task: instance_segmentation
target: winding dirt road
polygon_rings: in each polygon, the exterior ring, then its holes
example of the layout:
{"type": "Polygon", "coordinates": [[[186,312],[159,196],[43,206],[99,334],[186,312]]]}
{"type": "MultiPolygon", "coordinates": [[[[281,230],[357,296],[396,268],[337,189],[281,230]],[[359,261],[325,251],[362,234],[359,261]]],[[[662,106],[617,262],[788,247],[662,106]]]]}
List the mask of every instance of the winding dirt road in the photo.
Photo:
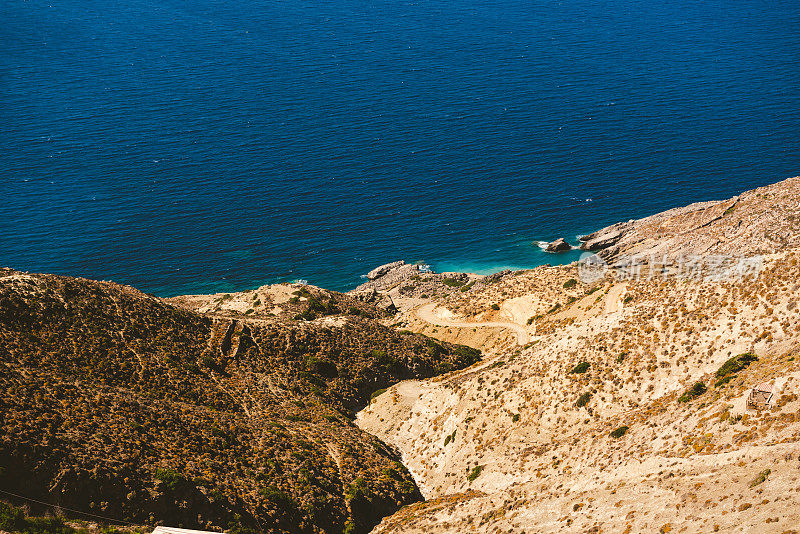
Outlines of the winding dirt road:
{"type": "Polygon", "coordinates": [[[435,313],[437,306],[435,303],[429,303],[422,306],[416,310],[416,314],[420,319],[437,326],[461,328],[503,328],[513,331],[517,339],[518,345],[526,345],[529,341],[529,335],[525,327],[516,323],[506,322],[465,322],[448,320],[443,318],[435,313]]]}

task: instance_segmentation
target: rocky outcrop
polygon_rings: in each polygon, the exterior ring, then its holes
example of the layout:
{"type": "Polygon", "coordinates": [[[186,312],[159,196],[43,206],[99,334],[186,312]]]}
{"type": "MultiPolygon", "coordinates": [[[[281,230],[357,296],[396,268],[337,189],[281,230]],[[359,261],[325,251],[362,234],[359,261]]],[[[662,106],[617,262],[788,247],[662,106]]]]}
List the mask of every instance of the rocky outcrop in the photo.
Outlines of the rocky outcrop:
{"type": "Polygon", "coordinates": [[[579,237],[582,242],[580,249],[586,251],[593,251],[605,249],[617,243],[623,237],[624,233],[633,221],[629,221],[615,224],[587,235],[579,237]]]}
{"type": "Polygon", "coordinates": [[[383,276],[393,270],[406,264],[404,260],[397,261],[382,265],[370,271],[366,276],[368,280],[375,280],[383,276]]]}
{"type": "Polygon", "coordinates": [[[747,256],[773,253],[800,243],[800,178],[791,178],[776,184],[749,191],[727,200],[695,203],[685,207],[677,208],[636,220],[616,223],[580,238],[582,250],[594,251],[608,262],[625,261],[635,256],[644,257],[657,256],[672,261],[682,257],[717,255],[747,256]]]}
{"type": "Polygon", "coordinates": [[[386,311],[388,313],[395,313],[397,310],[390,296],[379,292],[372,285],[361,290],[353,292],[352,296],[361,301],[372,305],[379,309],[386,311]]]}
{"type": "Polygon", "coordinates": [[[505,269],[499,272],[486,276],[484,280],[487,283],[492,283],[496,282],[509,275],[513,272],[509,269],[505,269]]]}
{"type": "Polygon", "coordinates": [[[374,269],[367,274],[368,281],[358,287],[350,292],[351,295],[360,294],[374,289],[380,292],[386,292],[396,287],[413,276],[420,274],[421,271],[417,265],[408,265],[403,260],[383,265],[374,269]]]}
{"type": "Polygon", "coordinates": [[[572,246],[568,244],[564,238],[560,238],[547,244],[543,251],[550,253],[559,253],[571,250],[572,246]]]}

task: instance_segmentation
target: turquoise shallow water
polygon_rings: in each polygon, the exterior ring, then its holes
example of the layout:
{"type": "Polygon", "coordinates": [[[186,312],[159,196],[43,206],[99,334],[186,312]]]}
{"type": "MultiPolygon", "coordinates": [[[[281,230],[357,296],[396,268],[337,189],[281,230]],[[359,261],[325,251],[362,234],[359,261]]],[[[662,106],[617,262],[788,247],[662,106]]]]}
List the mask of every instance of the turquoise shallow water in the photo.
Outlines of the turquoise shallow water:
{"type": "Polygon", "coordinates": [[[301,279],[336,289],[352,288],[371,267],[399,258],[426,262],[441,270],[489,271],[574,259],[543,254],[533,242],[586,233],[601,226],[699,200],[722,198],[800,173],[800,68],[800,19],[796,2],[675,1],[655,2],[419,0],[411,2],[146,0],[11,0],[0,4],[0,154],[0,263],[20,269],[111,279],[163,295],[243,289],[274,281],[301,279]]]}

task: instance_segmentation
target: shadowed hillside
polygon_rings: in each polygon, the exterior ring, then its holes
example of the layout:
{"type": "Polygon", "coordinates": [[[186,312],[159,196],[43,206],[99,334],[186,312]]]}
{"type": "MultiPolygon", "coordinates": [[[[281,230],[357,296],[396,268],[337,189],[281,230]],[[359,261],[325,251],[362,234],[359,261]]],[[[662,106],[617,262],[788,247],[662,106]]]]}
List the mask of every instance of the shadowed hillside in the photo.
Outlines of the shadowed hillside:
{"type": "Polygon", "coordinates": [[[352,413],[366,404],[373,393],[403,378],[428,377],[472,364],[480,357],[477,351],[394,331],[356,313],[329,321],[274,321],[223,318],[189,311],[117,284],[47,275],[29,275],[0,270],[0,489],[70,508],[141,524],[163,523],[190,528],[224,529],[230,532],[365,532],[386,515],[422,497],[396,452],[352,424],[352,413]]]}

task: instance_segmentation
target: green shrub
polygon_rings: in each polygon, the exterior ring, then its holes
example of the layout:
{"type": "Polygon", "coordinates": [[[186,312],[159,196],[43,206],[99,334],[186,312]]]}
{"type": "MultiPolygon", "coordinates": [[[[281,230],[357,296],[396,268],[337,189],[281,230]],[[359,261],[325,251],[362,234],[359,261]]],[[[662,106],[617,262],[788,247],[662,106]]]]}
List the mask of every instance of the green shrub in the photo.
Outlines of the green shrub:
{"type": "Polygon", "coordinates": [[[313,297],[309,298],[308,308],[307,311],[317,312],[324,315],[330,315],[334,314],[339,313],[339,310],[334,299],[330,298],[328,302],[323,302],[313,297]]]}
{"type": "Polygon", "coordinates": [[[463,361],[462,363],[470,365],[480,360],[482,355],[481,351],[478,349],[464,345],[458,345],[454,347],[454,351],[463,361]]]}
{"type": "Polygon", "coordinates": [[[707,389],[705,383],[701,381],[698,381],[690,388],[679,397],[678,402],[688,402],[701,395],[706,392],[707,389]]]}
{"type": "Polygon", "coordinates": [[[750,483],[749,487],[754,487],[764,482],[767,478],[771,472],[771,470],[770,469],[766,469],[758,474],[756,478],[750,483]]]}
{"type": "Polygon", "coordinates": [[[541,318],[542,316],[543,315],[539,314],[529,318],[527,321],[527,325],[531,325],[534,321],[541,318]]]}
{"type": "Polygon", "coordinates": [[[736,376],[734,375],[728,375],[716,381],[714,385],[715,387],[719,388],[724,386],[729,382],[736,376]]]}
{"type": "Polygon", "coordinates": [[[589,392],[585,392],[580,396],[576,402],[576,406],[580,408],[586,406],[588,403],[591,397],[591,393],[589,392]]]}
{"type": "Polygon", "coordinates": [[[470,290],[468,289],[471,289],[475,283],[475,281],[472,281],[470,282],[462,287],[461,287],[460,291],[462,292],[466,292],[470,290]]]}
{"type": "Polygon", "coordinates": [[[443,284],[448,286],[449,287],[460,287],[464,285],[464,282],[454,278],[444,278],[442,281],[443,284]]]}
{"type": "Polygon", "coordinates": [[[382,394],[387,391],[388,388],[384,388],[377,390],[371,394],[371,401],[375,399],[382,394]]]}
{"type": "Polygon", "coordinates": [[[250,526],[244,523],[240,514],[237,513],[233,515],[233,518],[229,522],[226,531],[227,534],[256,534],[256,531],[250,526]]]}
{"type": "Polygon", "coordinates": [[[512,415],[512,422],[517,422],[520,418],[520,414],[516,413],[512,415]]]}
{"type": "Polygon", "coordinates": [[[566,281],[563,285],[564,289],[569,289],[575,287],[577,284],[577,280],[573,278],[566,281]]]}
{"type": "Polygon", "coordinates": [[[561,308],[561,304],[560,303],[556,303],[554,306],[547,311],[547,314],[551,314],[555,312],[561,308]]]}
{"type": "Polygon", "coordinates": [[[338,369],[335,363],[331,361],[313,356],[306,358],[306,367],[310,372],[330,379],[338,377],[338,369]]]}
{"type": "Polygon", "coordinates": [[[61,519],[54,517],[28,517],[26,520],[26,528],[22,530],[24,534],[82,534],[83,529],[77,529],[66,524],[61,519]]]}
{"type": "Polygon", "coordinates": [[[323,302],[308,293],[308,303],[306,309],[300,313],[294,316],[294,320],[303,320],[310,321],[316,319],[320,315],[332,315],[340,313],[340,311],[335,301],[332,297],[327,302],[323,302]]]}
{"type": "Polygon", "coordinates": [[[447,353],[446,349],[441,345],[429,337],[426,342],[428,349],[428,355],[432,358],[437,358],[447,353]]]}
{"type": "Polygon", "coordinates": [[[350,484],[345,494],[345,498],[349,501],[355,500],[361,498],[365,498],[368,492],[368,488],[364,478],[358,477],[350,484]]]}
{"type": "Polygon", "coordinates": [[[747,367],[751,363],[758,360],[758,357],[752,353],[744,353],[733,357],[728,360],[717,370],[716,375],[719,379],[729,375],[737,373],[747,367]]]}
{"type": "Polygon", "coordinates": [[[454,430],[450,435],[446,436],[444,443],[444,446],[447,446],[449,443],[454,441],[456,433],[457,430],[454,430]]]}
{"type": "Polygon", "coordinates": [[[615,439],[618,439],[625,435],[629,428],[629,427],[625,425],[616,429],[610,433],[610,436],[615,439]]]}
{"type": "Polygon", "coordinates": [[[384,477],[396,480],[397,481],[402,481],[403,479],[402,475],[397,469],[391,468],[385,468],[381,470],[381,473],[384,477]]]}
{"type": "Polygon", "coordinates": [[[294,316],[294,320],[301,320],[310,321],[315,319],[316,315],[313,311],[309,310],[305,310],[304,312],[297,314],[294,316]]]}
{"type": "Polygon", "coordinates": [[[576,365],[573,369],[569,371],[569,374],[582,374],[586,373],[590,366],[590,364],[591,363],[583,361],[576,365]]]}
{"type": "Polygon", "coordinates": [[[495,303],[491,305],[491,309],[496,311],[500,309],[500,306],[497,304],[495,303]]]}
{"type": "Polygon", "coordinates": [[[416,485],[412,482],[408,480],[405,480],[400,483],[400,491],[406,494],[411,494],[416,493],[417,489],[416,485]]]}
{"type": "Polygon", "coordinates": [[[14,532],[22,530],[26,523],[23,511],[3,502],[0,502],[0,530],[10,532],[14,532]]]}
{"type": "Polygon", "coordinates": [[[171,469],[165,469],[157,468],[154,473],[154,477],[158,480],[164,483],[165,488],[172,491],[176,490],[186,482],[186,479],[179,473],[171,469]]]}
{"type": "Polygon", "coordinates": [[[274,486],[269,486],[260,490],[261,495],[262,495],[272,502],[276,504],[284,506],[288,506],[292,505],[294,501],[291,496],[274,486]]]}
{"type": "Polygon", "coordinates": [[[374,349],[367,354],[369,358],[376,360],[379,363],[383,365],[389,363],[389,357],[385,351],[378,349],[374,349]]]}
{"type": "Polygon", "coordinates": [[[723,386],[733,379],[736,374],[747,367],[751,362],[758,361],[758,357],[755,354],[747,352],[733,357],[727,360],[716,372],[718,379],[715,383],[715,387],[719,387],[723,386]]]}
{"type": "Polygon", "coordinates": [[[479,465],[472,469],[467,478],[470,483],[477,479],[480,475],[484,467],[485,466],[479,465]]]}

